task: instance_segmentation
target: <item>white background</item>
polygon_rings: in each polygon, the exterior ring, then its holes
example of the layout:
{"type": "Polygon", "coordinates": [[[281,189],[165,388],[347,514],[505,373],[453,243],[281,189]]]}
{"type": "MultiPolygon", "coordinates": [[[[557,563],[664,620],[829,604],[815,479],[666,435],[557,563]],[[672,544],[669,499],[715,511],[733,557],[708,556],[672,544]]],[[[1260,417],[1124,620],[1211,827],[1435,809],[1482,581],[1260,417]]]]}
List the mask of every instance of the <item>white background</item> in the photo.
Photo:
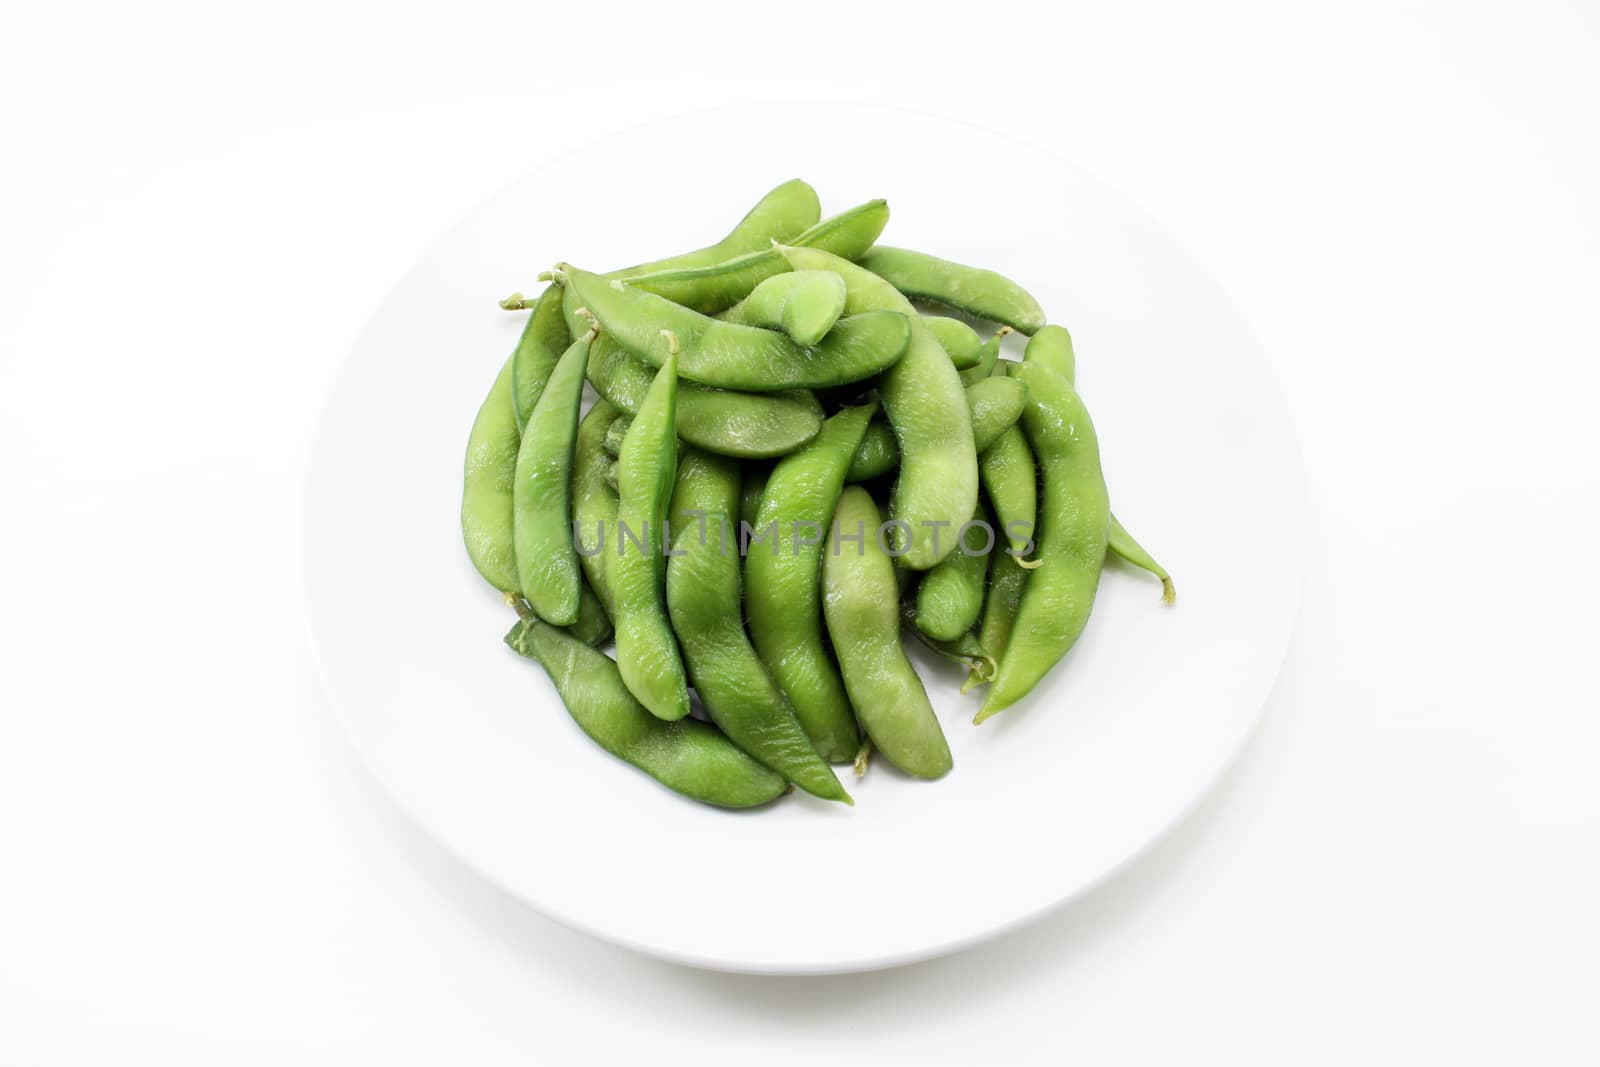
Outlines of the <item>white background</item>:
{"type": "MultiPolygon", "coordinates": [[[[850,1062],[1584,1063],[1600,1060],[1600,701],[1596,694],[1594,402],[1600,283],[1600,12],[1594,3],[921,5],[915,22],[858,4],[543,8],[521,5],[39,5],[5,10],[0,42],[0,448],[6,502],[0,577],[0,1064],[231,1063],[850,1062]],[[1000,941],[941,961],[874,975],[793,980],[716,976],[649,961],[556,927],[477,881],[410,828],[361,772],[323,705],[309,660],[297,585],[298,489],[319,399],[365,315],[430,238],[498,185],[597,133],[713,102],[797,98],[862,99],[934,110],[1045,144],[1134,198],[1232,291],[1280,370],[1302,437],[1315,525],[1302,623],[1264,725],[1222,787],[1163,845],[1086,900],[1000,941]]],[[[629,161],[643,183],[672,159],[629,161]]]]}

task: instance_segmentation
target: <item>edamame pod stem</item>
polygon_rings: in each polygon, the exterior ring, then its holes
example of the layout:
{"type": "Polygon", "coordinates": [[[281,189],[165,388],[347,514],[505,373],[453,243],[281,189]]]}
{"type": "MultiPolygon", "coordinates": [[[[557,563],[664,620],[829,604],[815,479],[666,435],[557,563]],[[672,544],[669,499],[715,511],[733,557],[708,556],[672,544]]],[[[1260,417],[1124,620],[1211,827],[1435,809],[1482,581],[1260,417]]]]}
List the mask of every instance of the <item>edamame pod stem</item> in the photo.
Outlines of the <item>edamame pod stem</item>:
{"type": "Polygon", "coordinates": [[[957,531],[957,549],[924,575],[917,592],[916,627],[927,635],[940,641],[953,641],[969,631],[977,622],[982,609],[989,554],[1000,549],[990,513],[981,501],[970,520],[957,531]]]}
{"type": "Polygon", "coordinates": [[[538,616],[556,626],[569,626],[577,621],[583,580],[570,526],[572,459],[581,405],[585,366],[594,331],[589,331],[571,345],[556,364],[530,416],[520,445],[513,496],[513,533],[521,592],[538,616]]]}
{"type": "Polygon", "coordinates": [[[834,542],[839,550],[824,554],[822,578],[824,614],[851,702],[876,751],[905,773],[927,779],[939,778],[952,768],[950,750],[924,688],[906,656],[901,640],[895,565],[876,537],[881,517],[868,492],[856,485],[842,491],[834,517],[834,542]]]}
{"type": "Polygon", "coordinates": [[[802,180],[793,179],[778,186],[766,194],[726,236],[716,243],[701,249],[667,258],[637,265],[612,272],[611,277],[624,278],[667,270],[680,270],[717,264],[735,256],[768,248],[771,241],[793,239],[817,223],[820,216],[820,204],[815,190],[802,180]]]}
{"type": "Polygon", "coordinates": [[[952,529],[968,520],[978,500],[978,478],[972,424],[958,372],[905,297],[876,275],[843,259],[811,248],[778,247],[793,269],[832,269],[847,283],[847,316],[874,311],[901,312],[912,329],[904,354],[879,380],[879,397],[900,449],[900,470],[890,506],[895,522],[908,524],[895,530],[900,537],[895,544],[907,566],[921,571],[933,567],[953,548],[953,538],[944,537],[936,550],[933,538],[934,529],[952,529]]]}
{"type": "Polygon", "coordinates": [[[1024,334],[1032,334],[1045,325],[1045,315],[1037,300],[1018,284],[995,272],[957,263],[912,250],[877,245],[861,257],[862,266],[883,278],[907,296],[936,302],[974,315],[1010,326],[1024,334]]]}
{"type": "Polygon", "coordinates": [[[663,600],[663,532],[676,466],[675,408],[677,355],[670,351],[640,410],[630,426],[617,461],[618,478],[617,555],[607,560],[606,569],[616,603],[612,615],[616,633],[617,664],[628,690],[654,715],[669,722],[683,718],[690,710],[687,678],[663,600]]]}
{"type": "Polygon", "coordinates": [[[615,556],[618,539],[617,522],[618,496],[606,478],[607,465],[613,462],[603,446],[610,425],[618,416],[617,410],[603,399],[596,402],[579,424],[574,447],[572,482],[573,537],[584,574],[607,614],[615,615],[616,601],[607,571],[608,560],[615,556]]]}
{"type": "Polygon", "coordinates": [[[478,412],[469,436],[464,465],[461,523],[464,543],[473,565],[490,585],[503,593],[517,591],[519,581],[513,534],[513,493],[520,440],[512,400],[513,357],[508,357],[478,412]]]}
{"type": "Polygon", "coordinates": [[[524,428],[557,362],[570,345],[571,337],[563,312],[561,288],[551,285],[545,289],[533,304],[533,309],[513,355],[513,377],[512,394],[519,431],[524,428]]]}
{"type": "Polygon", "coordinates": [[[703,803],[730,808],[746,808],[768,803],[788,790],[783,778],[747,755],[712,726],[691,719],[668,723],[656,718],[635,700],[623,682],[617,666],[603,653],[538,620],[518,622],[506,636],[506,643],[519,654],[537,661],[548,674],[570,715],[586,734],[608,752],[651,776],[672,790],[703,803]]]}
{"type": "Polygon", "coordinates": [[[1008,645],[1023,591],[1029,572],[1013,554],[1004,551],[993,553],[990,560],[989,581],[982,619],[978,633],[978,645],[996,664],[1003,657],[1008,645]]]}
{"type": "MultiPolygon", "coordinates": [[[[1069,383],[1075,383],[1075,351],[1071,335],[1063,326],[1051,325],[1042,329],[1029,340],[1024,353],[1024,361],[1049,367],[1066,378],[1069,383]]],[[[1140,543],[1133,537],[1113,513],[1107,550],[1133,565],[1150,573],[1161,581],[1163,590],[1162,601],[1169,605],[1175,602],[1175,587],[1168,573],[1140,543]]]]}
{"type": "MultiPolygon", "coordinates": [[[[823,418],[822,407],[809,391],[788,391],[759,394],[716,389],[690,382],[680,382],[677,411],[677,433],[685,442],[708,451],[740,458],[768,458],[794,451],[816,436],[823,418]]],[[[656,373],[653,367],[619,347],[610,337],[602,335],[592,343],[588,367],[589,381],[601,395],[629,415],[636,413],[656,373]]]]}
{"type": "Polygon", "coordinates": [[[1157,577],[1162,583],[1163,590],[1162,601],[1169,606],[1175,602],[1175,586],[1167,571],[1126,529],[1113,513],[1108,542],[1108,549],[1119,557],[1157,577]]]}
{"type": "Polygon", "coordinates": [[[929,636],[916,625],[917,608],[915,601],[902,601],[901,614],[903,627],[925,647],[943,657],[966,667],[968,675],[960,690],[964,693],[976,685],[985,684],[991,680],[997,665],[993,657],[982,647],[975,634],[969,631],[952,640],[941,640],[929,636]]]}
{"type": "Polygon", "coordinates": [[[959,370],[967,369],[975,365],[981,358],[983,343],[975,331],[965,323],[953,318],[944,316],[922,315],[922,322],[936,338],[949,356],[953,365],[959,370]]]}
{"type": "Polygon", "coordinates": [[[819,755],[791,707],[751,645],[742,622],[737,516],[740,488],[737,461],[687,448],[679,462],[672,505],[674,553],[667,566],[666,601],[691,680],[712,720],[745,752],[814,796],[854,804],[825,760],[819,755]]]}
{"type": "Polygon", "coordinates": [[[713,387],[758,392],[824,387],[859,381],[879,373],[900,359],[912,332],[906,316],[885,312],[854,315],[839,322],[817,346],[803,346],[777,331],[718,321],[648,292],[563,264],[558,270],[563,283],[620,346],[657,367],[663,362],[665,331],[676,335],[680,348],[679,371],[685,377],[713,387]]]}
{"type": "MultiPolygon", "coordinates": [[[[966,388],[965,393],[971,418],[975,451],[980,453],[991,446],[1020,417],[1026,390],[1020,383],[1003,378],[993,378],[966,388]]],[[[846,474],[846,483],[857,483],[881,476],[894,469],[900,460],[892,428],[876,420],[869,426],[846,474]]]]}
{"type": "Polygon", "coordinates": [[[1022,425],[1041,470],[1042,493],[1036,537],[1037,569],[1031,572],[1025,585],[1010,640],[986,699],[974,721],[980,723],[1024,697],[1076,642],[1089,617],[1104,560],[1110,520],[1109,504],[1100,464],[1098,444],[1086,407],[1064,377],[1045,367],[1025,363],[1011,372],[1029,387],[1022,425]]]}
{"type": "MultiPolygon", "coordinates": [[[[662,296],[704,314],[717,314],[745,298],[764,280],[789,269],[782,258],[770,245],[710,266],[661,271],[628,278],[630,285],[662,296]]],[[[888,204],[881,199],[868,202],[820,222],[785,242],[792,245],[818,248],[853,261],[872,246],[890,218],[888,204]]]]}
{"type": "Polygon", "coordinates": [[[849,761],[856,754],[858,739],[855,717],[842,678],[824,646],[819,580],[827,534],[848,465],[873,413],[873,405],[844,409],[825,421],[817,439],[776,463],[763,492],[745,562],[745,594],[750,638],[822,756],[831,762],[849,761]]]}
{"type": "Polygon", "coordinates": [[[810,346],[818,344],[843,313],[846,296],[843,280],[835,273],[824,271],[796,271],[776,275],[764,281],[746,298],[716,317],[724,321],[781,330],[800,345],[810,346]]]}

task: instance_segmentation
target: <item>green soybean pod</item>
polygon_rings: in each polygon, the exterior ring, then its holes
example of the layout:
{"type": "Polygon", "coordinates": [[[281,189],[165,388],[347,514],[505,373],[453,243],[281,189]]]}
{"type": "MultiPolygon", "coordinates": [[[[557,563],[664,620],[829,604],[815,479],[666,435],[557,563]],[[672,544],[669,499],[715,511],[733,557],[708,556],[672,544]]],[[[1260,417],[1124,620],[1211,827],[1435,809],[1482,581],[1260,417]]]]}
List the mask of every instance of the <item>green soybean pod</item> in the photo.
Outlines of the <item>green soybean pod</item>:
{"type": "Polygon", "coordinates": [[[760,504],[745,560],[745,593],[749,630],[753,643],[797,713],[807,733],[823,757],[833,763],[853,760],[859,740],[851,704],[838,670],[824,646],[819,580],[828,525],[839,497],[845,472],[875,408],[871,405],[844,409],[825,421],[817,438],[803,449],[778,461],[770,473],[760,504]]]}
{"type": "Polygon", "coordinates": [[[862,266],[885,279],[908,297],[936,302],[972,315],[1007,325],[1024,334],[1032,334],[1045,325],[1045,316],[1037,300],[1017,283],[993,271],[964,265],[912,250],[877,245],[861,257],[862,266]]]}
{"type": "MultiPolygon", "coordinates": [[[[773,457],[793,451],[811,440],[821,428],[823,409],[811,392],[800,390],[757,394],[716,389],[689,382],[679,382],[677,433],[687,443],[719,454],[748,459],[773,457]]],[[[628,415],[636,414],[656,374],[653,367],[622,349],[608,336],[602,335],[592,344],[588,368],[588,379],[598,393],[628,415]]]]}
{"type": "MultiPolygon", "coordinates": [[[[761,282],[788,269],[782,256],[768,245],[712,265],[661,271],[628,278],[629,285],[648,291],[705,314],[717,314],[748,296],[761,282]]],[[[786,241],[791,245],[818,248],[853,261],[872,246],[889,219],[889,207],[884,200],[873,200],[824,220],[786,241]]]]}
{"type": "Polygon", "coordinates": [[[991,377],[968,387],[965,391],[971,416],[975,449],[979,454],[991,446],[1006,430],[1014,426],[1021,416],[1026,396],[1026,385],[1009,377],[991,377]]]}
{"type": "Polygon", "coordinates": [[[1065,327],[1058,325],[1049,325],[1041,328],[1030,338],[1024,350],[1024,362],[1046,366],[1062,376],[1070,383],[1075,383],[1075,352],[1071,335],[1065,327]]]}
{"type": "Polygon", "coordinates": [[[593,588],[585,579],[580,586],[580,601],[576,620],[564,629],[573,636],[591,646],[599,646],[613,634],[613,627],[610,619],[593,588]]]}
{"type": "Polygon", "coordinates": [[[856,483],[873,479],[889,473],[898,465],[899,453],[892,429],[885,422],[874,420],[869,425],[852,459],[845,478],[847,483],[856,483]]]}
{"type": "Polygon", "coordinates": [[[816,224],[820,216],[820,202],[814,189],[803,180],[793,179],[777,186],[765,195],[723,239],[707,247],[667,258],[640,264],[612,272],[611,277],[626,278],[667,270],[679,270],[715,264],[745,253],[766,249],[772,240],[791,240],[816,224]]]}
{"type": "MultiPolygon", "coordinates": [[[[1075,382],[1075,351],[1070,333],[1063,327],[1052,325],[1042,329],[1030,339],[1024,353],[1024,361],[1049,367],[1066,378],[1069,383],[1075,382]]],[[[1162,601],[1170,606],[1175,600],[1175,587],[1166,569],[1133,537],[1113,513],[1107,551],[1146,571],[1162,582],[1162,601]]]]}
{"type": "Polygon", "coordinates": [[[1012,552],[1001,551],[991,554],[989,569],[989,583],[977,639],[978,646],[997,664],[1006,651],[1029,572],[1012,552]]]}
{"type": "Polygon", "coordinates": [[[917,591],[916,627],[924,634],[941,641],[953,641],[971,630],[978,620],[982,610],[989,554],[997,550],[997,538],[990,513],[981,501],[970,521],[956,531],[957,549],[924,575],[917,591]]]}
{"type": "Polygon", "coordinates": [[[980,723],[1024,697],[1075,643],[1089,619],[1106,552],[1110,512],[1095,433],[1085,405],[1065,378],[1049,368],[1024,363],[1011,372],[1028,386],[1028,398],[1021,423],[1040,467],[1042,488],[1036,542],[1037,567],[1026,581],[1009,643],[985,701],[974,721],[980,723]]]}
{"type": "Polygon", "coordinates": [[[976,685],[985,684],[992,679],[996,665],[995,660],[982,647],[975,633],[969,630],[952,640],[936,639],[921,631],[916,624],[917,607],[914,601],[902,601],[901,614],[903,627],[924,646],[942,657],[965,667],[969,673],[960,690],[964,693],[976,685]]]}
{"type": "Polygon", "coordinates": [[[859,266],[815,249],[780,246],[779,250],[795,269],[832,269],[844,277],[848,292],[846,315],[858,316],[869,311],[901,312],[912,329],[904,354],[879,379],[878,394],[900,450],[900,469],[890,505],[896,526],[896,549],[906,565],[918,571],[935,566],[954,544],[946,537],[942,551],[935,551],[933,530],[958,526],[970,517],[978,499],[978,473],[970,413],[956,368],[905,297],[882,279],[859,266]]]}
{"type": "Polygon", "coordinates": [[[822,577],[824,615],[849,696],[861,724],[877,751],[906,774],[929,779],[941,777],[952,768],[951,752],[923,686],[906,656],[900,634],[896,568],[877,538],[881,517],[869,494],[859,486],[849,486],[842,491],[834,517],[836,550],[824,555],[822,577]]]}
{"type": "Polygon", "coordinates": [[[616,603],[612,615],[616,633],[617,665],[629,690],[654,716],[671,721],[683,718],[690,710],[687,678],[665,608],[662,586],[664,552],[662,538],[676,466],[675,401],[677,355],[670,352],[625,438],[617,462],[618,480],[617,555],[607,558],[606,569],[616,603]]]}
{"type": "Polygon", "coordinates": [[[572,460],[581,404],[586,359],[595,332],[589,331],[571,345],[556,364],[532,412],[521,440],[513,494],[513,530],[520,589],[537,615],[555,626],[570,626],[577,620],[583,581],[570,527],[572,460]]]}
{"type": "Polygon", "coordinates": [[[1005,366],[1000,360],[1001,339],[1012,332],[1011,327],[1003,327],[981,345],[979,357],[973,366],[961,371],[960,376],[963,385],[969,387],[999,373],[995,368],[1005,366]]]}
{"type": "MultiPolygon", "coordinates": [[[[975,451],[980,453],[991,446],[1020,416],[1026,388],[1018,382],[997,378],[990,384],[974,384],[965,390],[972,426],[975,451]]],[[[899,453],[892,428],[880,421],[874,421],[869,426],[846,474],[846,483],[857,483],[879,477],[893,470],[899,462],[899,453]]]]}
{"type": "Polygon", "coordinates": [[[713,726],[691,719],[664,723],[641,706],[624,684],[616,664],[602,652],[538,620],[519,622],[506,636],[506,643],[515,651],[538,662],[548,674],[571,717],[586,734],[608,752],[653,777],[667,787],[696,801],[727,808],[748,808],[771,802],[788,790],[783,778],[741,751],[713,726]]]}
{"type": "Polygon", "coordinates": [[[563,353],[569,348],[572,336],[563,313],[562,292],[558,286],[550,285],[545,289],[533,304],[533,309],[513,354],[512,396],[519,430],[524,429],[549,377],[563,353]]]}
{"type": "Polygon", "coordinates": [[[632,420],[630,416],[623,415],[616,418],[607,430],[602,443],[605,452],[614,457],[620,454],[622,444],[632,420]]]}
{"type": "Polygon", "coordinates": [[[817,752],[791,706],[752,647],[742,623],[740,569],[735,521],[739,504],[740,483],[737,461],[688,448],[679,460],[672,503],[673,554],[667,563],[666,601],[693,685],[713,722],[740,748],[805,791],[824,799],[853,803],[826,762],[817,752]]]}
{"type": "Polygon", "coordinates": [[[1160,580],[1163,588],[1162,601],[1169,606],[1175,602],[1175,586],[1168,572],[1126,529],[1113,513],[1108,541],[1108,550],[1137,567],[1146,571],[1160,580]]]}
{"type": "Polygon", "coordinates": [[[840,321],[817,346],[802,346],[780,332],[716,320],[651,293],[563,264],[558,269],[562,282],[621,347],[659,368],[665,355],[664,334],[677,337],[679,372],[685,377],[712,387],[756,392],[825,387],[859,381],[882,372],[901,358],[912,332],[907,316],[887,311],[857,314],[840,321]]]}
{"type": "Polygon", "coordinates": [[[503,593],[517,591],[519,582],[513,535],[513,493],[520,440],[512,399],[513,357],[508,357],[478,412],[469,435],[464,465],[461,523],[463,539],[471,562],[488,583],[503,593]]]}
{"type": "Polygon", "coordinates": [[[1037,519],[1037,470],[1032,451],[1023,432],[1016,426],[1007,429],[979,458],[980,477],[1011,552],[1020,557],[1028,555],[1037,519]]]}
{"type": "Polygon", "coordinates": [[[968,369],[977,363],[982,353],[983,342],[972,328],[960,320],[944,316],[923,315],[922,320],[924,324],[940,343],[958,370],[968,369]]]}
{"type": "Polygon", "coordinates": [[[603,399],[596,402],[580,422],[575,440],[572,476],[572,510],[574,543],[584,575],[608,615],[615,613],[615,599],[607,572],[607,560],[614,554],[618,538],[616,527],[618,500],[615,488],[608,484],[605,474],[608,463],[612,462],[603,445],[610,425],[618,416],[617,410],[603,399]]]}
{"type": "Polygon", "coordinates": [[[780,330],[800,345],[817,345],[843,314],[846,297],[843,281],[836,273],[825,271],[796,271],[775,275],[760,283],[744,300],[716,316],[725,321],[780,330]]]}

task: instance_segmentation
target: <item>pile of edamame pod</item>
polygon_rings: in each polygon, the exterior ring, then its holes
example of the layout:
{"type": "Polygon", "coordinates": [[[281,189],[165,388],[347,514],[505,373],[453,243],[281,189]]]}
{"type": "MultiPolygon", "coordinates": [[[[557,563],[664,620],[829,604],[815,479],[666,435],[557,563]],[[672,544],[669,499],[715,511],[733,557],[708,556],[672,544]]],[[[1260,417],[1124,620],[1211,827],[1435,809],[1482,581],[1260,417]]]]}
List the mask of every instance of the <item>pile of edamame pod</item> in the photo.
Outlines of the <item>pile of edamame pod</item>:
{"type": "Polygon", "coordinates": [[[968,670],[966,689],[988,686],[975,724],[1018,702],[1068,652],[1086,625],[1108,551],[1156,575],[1170,604],[1172,579],[1111,515],[1094,428],[1074,385],[1073,341],[1022,287],[998,273],[876,243],[890,216],[886,201],[872,200],[824,220],[815,190],[797,179],[774,188],[717,244],[601,275],[563,262],[539,277],[551,283],[532,299],[514,294],[501,307],[532,313],[475,419],[468,444],[461,521],[470,560],[519,615],[505,642],[544,668],[574,720],[601,747],[690,798],[728,808],[762,805],[793,789],[852,804],[831,764],[853,762],[860,775],[873,751],[907,775],[934,780],[952,769],[950,747],[902,643],[906,632],[968,670]],[[1014,331],[1028,338],[1021,362],[1001,358],[1001,338],[1014,331]],[[586,381],[599,398],[583,413],[586,381]]]}

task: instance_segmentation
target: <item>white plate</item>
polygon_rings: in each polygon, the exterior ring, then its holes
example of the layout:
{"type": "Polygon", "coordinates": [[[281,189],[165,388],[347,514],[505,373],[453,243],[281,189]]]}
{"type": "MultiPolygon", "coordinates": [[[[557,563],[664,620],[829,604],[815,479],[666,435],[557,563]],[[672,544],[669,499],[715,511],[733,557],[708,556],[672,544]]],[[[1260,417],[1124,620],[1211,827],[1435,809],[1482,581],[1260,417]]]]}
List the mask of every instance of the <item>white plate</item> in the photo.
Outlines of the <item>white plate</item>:
{"type": "Polygon", "coordinates": [[[793,103],[688,114],[613,135],[555,161],[492,197],[442,236],[396,286],[359,338],[328,402],[312,458],[306,502],[305,574],[313,635],[327,688],[356,748],[401,805],[463,862],[547,915],[599,937],[687,964],[750,972],[807,973],[871,969],[949,952],[1023,923],[1077,895],[1157,839],[1216,781],[1256,722],[1287,645],[1302,579],[1303,493],[1294,432],[1264,356],[1222,290],[1157,228],[1117,196],[1045,151],[938,117],[873,107],[793,103]],[[560,258],[602,270],[714,241],[769,187],[796,175],[816,185],[827,213],[882,195],[894,210],[884,241],[1002,270],[1028,286],[1078,343],[1080,386],[1095,416],[1116,511],[1176,575],[1178,605],[1164,609],[1156,582],[1120,566],[1108,570],[1086,636],[1032,698],[978,729],[953,669],[917,657],[954,752],[955,771],[938,783],[911,782],[880,766],[854,783],[855,809],[794,795],[767,809],[737,815],[686,802],[595,747],[567,716],[539,668],[500,643],[513,617],[468,565],[457,527],[462,451],[476,409],[523,323],[494,304],[560,258]]]}

